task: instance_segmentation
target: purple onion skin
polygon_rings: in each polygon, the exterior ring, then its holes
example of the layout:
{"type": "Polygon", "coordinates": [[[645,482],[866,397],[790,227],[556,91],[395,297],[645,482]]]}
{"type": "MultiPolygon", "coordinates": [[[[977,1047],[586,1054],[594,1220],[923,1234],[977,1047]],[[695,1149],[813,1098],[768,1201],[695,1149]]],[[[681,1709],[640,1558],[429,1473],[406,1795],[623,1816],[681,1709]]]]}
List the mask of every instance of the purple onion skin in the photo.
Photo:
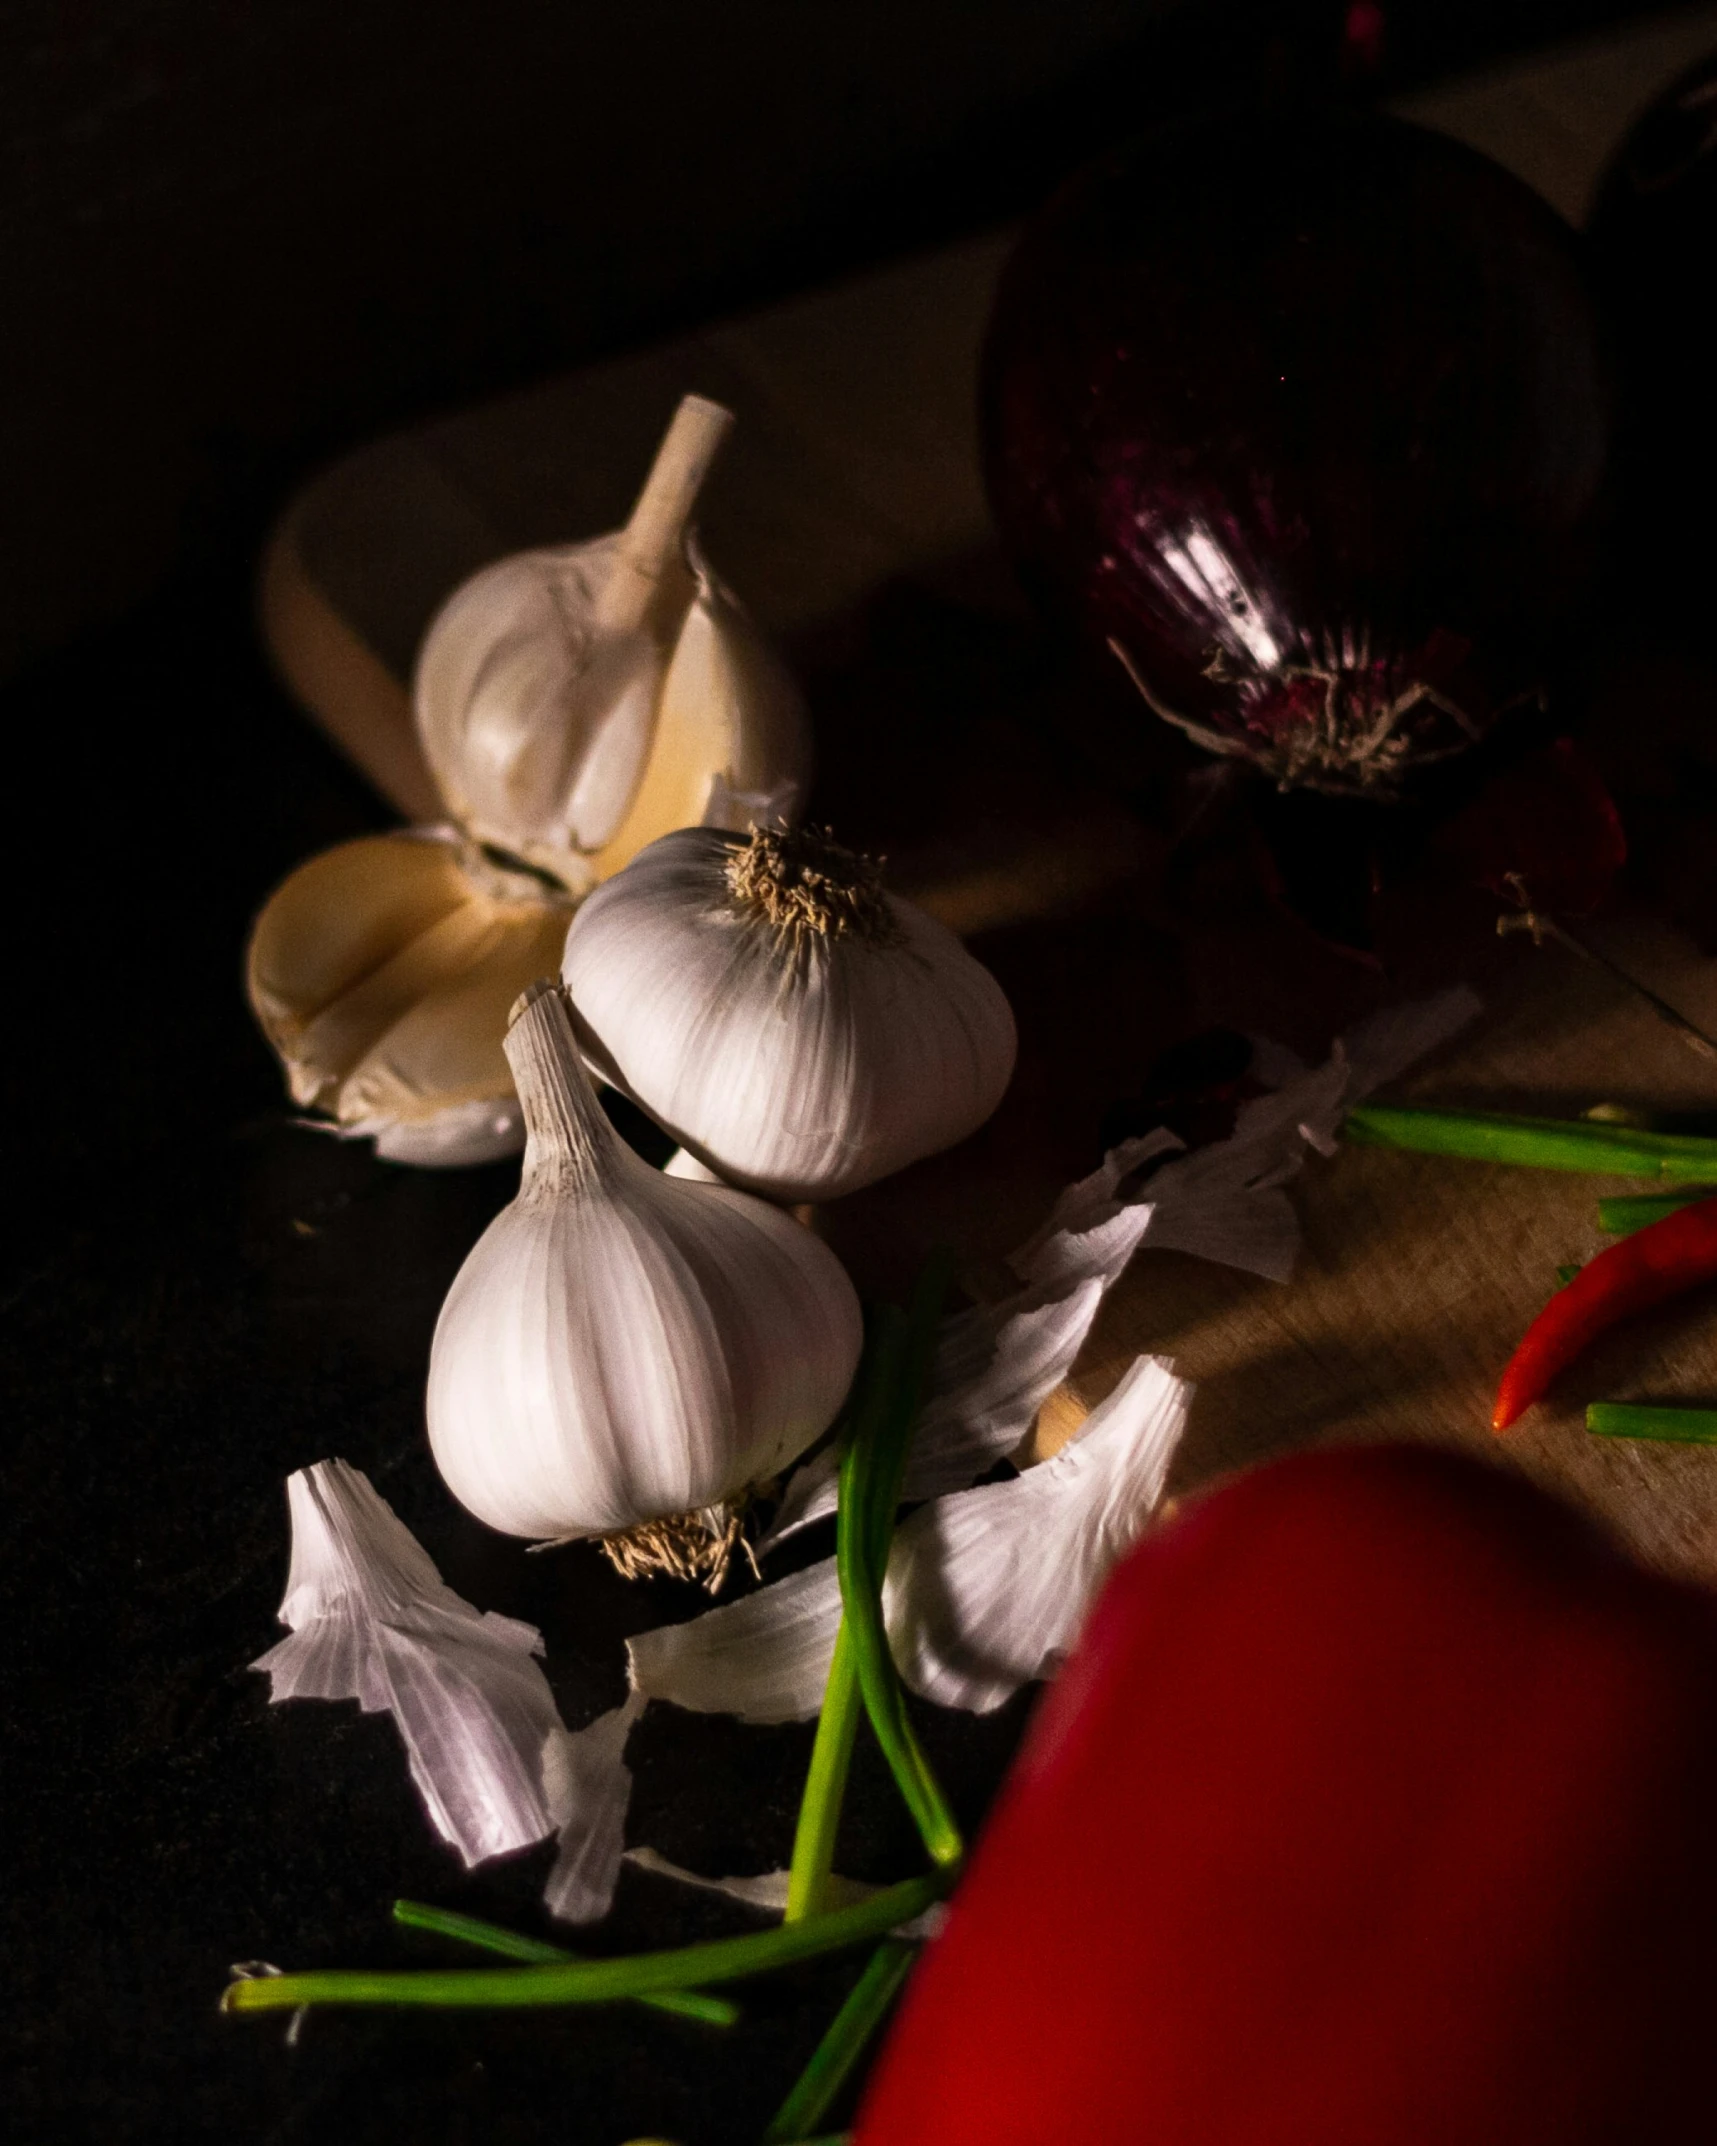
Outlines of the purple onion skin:
{"type": "Polygon", "coordinates": [[[1027,231],[1004,272],[983,358],[982,417],[986,482],[1004,541],[1029,588],[1132,674],[1142,700],[1211,750],[1248,757],[1283,786],[1391,799],[1418,766],[1465,751],[1508,707],[1539,695],[1546,645],[1594,559],[1610,438],[1610,392],[1599,332],[1574,235],[1528,188],[1476,153],[1407,125],[1370,116],[1298,116],[1206,121],[1123,150],[1076,177],[1027,231]]]}

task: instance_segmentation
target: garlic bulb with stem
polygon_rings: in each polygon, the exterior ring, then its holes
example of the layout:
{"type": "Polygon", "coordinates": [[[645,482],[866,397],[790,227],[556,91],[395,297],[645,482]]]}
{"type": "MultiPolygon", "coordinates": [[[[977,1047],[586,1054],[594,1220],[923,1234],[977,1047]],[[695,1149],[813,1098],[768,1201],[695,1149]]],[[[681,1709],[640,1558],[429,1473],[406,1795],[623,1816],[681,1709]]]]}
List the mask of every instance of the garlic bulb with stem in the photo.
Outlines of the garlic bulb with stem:
{"type": "Polygon", "coordinates": [[[715,793],[762,798],[801,792],[808,758],[801,704],[790,678],[701,560],[689,535],[689,516],[733,417],[721,405],[691,395],[682,400],[625,529],[592,542],[521,552],[487,567],[456,591],[430,625],[418,660],[413,699],[421,743],[450,812],[473,836],[552,874],[576,893],[609,874],[655,834],[704,819],[715,793]]]}
{"type": "Polygon", "coordinates": [[[555,966],[572,902],[666,830],[697,823],[734,828],[795,811],[809,777],[808,727],[794,680],[700,555],[686,518],[730,417],[696,396],[683,402],[625,531],[584,543],[526,552],[489,565],[453,594],[432,624],[418,662],[415,715],[454,824],[365,838],[309,861],[276,890],[256,923],[248,959],[249,996],[261,1026],[284,1063],[294,1100],[327,1113],[341,1133],[372,1136],[390,1159],[435,1166],[474,1163],[518,1151],[524,1128],[501,1047],[506,1011],[527,982],[555,966]]]}
{"type": "Polygon", "coordinates": [[[858,1361],[863,1329],[856,1293],[832,1251],[779,1209],[729,1187],[684,1185],[651,1169],[629,1150],[603,1114],[581,1060],[563,993],[542,981],[522,996],[505,1040],[528,1131],[520,1192],[473,1247],[446,1300],[433,1338],[427,1417],[434,1459],[453,1494],[480,1519],[506,1533],[546,1540],[598,1536],[622,1570],[720,1578],[737,1543],[744,1497],[800,1453],[834,1420],[858,1361]]]}
{"type": "Polygon", "coordinates": [[[824,1199],[856,1189],[963,1138],[990,1116],[1010,1080],[1016,1049],[1015,1023],[1000,985],[939,921],[882,890],[878,866],[813,829],[753,828],[747,837],[689,828],[662,836],[581,905],[567,939],[563,968],[585,1054],[603,1076],[633,1098],[695,1158],[727,1180],[783,1201],[824,1199]]]}

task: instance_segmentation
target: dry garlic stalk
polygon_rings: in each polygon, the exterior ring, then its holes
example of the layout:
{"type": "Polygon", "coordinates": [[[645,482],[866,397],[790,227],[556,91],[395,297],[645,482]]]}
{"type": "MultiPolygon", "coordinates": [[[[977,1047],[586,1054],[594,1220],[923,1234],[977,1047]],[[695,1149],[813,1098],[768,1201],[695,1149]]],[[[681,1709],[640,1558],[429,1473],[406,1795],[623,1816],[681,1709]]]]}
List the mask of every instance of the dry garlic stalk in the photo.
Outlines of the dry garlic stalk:
{"type": "Polygon", "coordinates": [[[800,1454],[832,1421],[854,1374],[862,1337],[858,1298],[833,1252],[775,1206],[724,1186],[685,1185],[646,1166],[612,1130],[583,1067],[562,992],[541,982],[521,999],[506,1044],[529,1131],[520,1192],[474,1247],[445,1301],[433,1343],[428,1391],[430,1445],[448,1487],[478,1518],[507,1533],[541,1539],[604,1536],[622,1569],[719,1578],[736,1543],[736,1512],[750,1488],[800,1454]]]}
{"type": "Polygon", "coordinates": [[[732,418],[713,403],[685,398],[625,530],[588,543],[523,553],[486,568],[452,596],[429,627],[414,688],[418,729],[453,825],[365,839],[316,859],[286,880],[259,917],[249,957],[250,995],[260,1023],[285,1063],[293,1095],[400,1161],[462,1164],[517,1150],[523,1128],[501,1047],[506,1010],[527,981],[554,967],[575,900],[664,831],[699,822],[733,829],[796,810],[808,779],[808,735],[799,695],[784,667],[703,563],[687,526],[697,493],[732,418]]]}
{"type": "Polygon", "coordinates": [[[967,1136],[993,1112],[1011,1076],[1017,1043],[1012,1015],[999,984],[939,921],[882,890],[878,867],[814,830],[755,829],[744,839],[705,828],[665,834],[582,905],[567,940],[563,970],[589,1059],[700,1161],[728,1180],[785,1201],[826,1199],[867,1184],[967,1136]]]}

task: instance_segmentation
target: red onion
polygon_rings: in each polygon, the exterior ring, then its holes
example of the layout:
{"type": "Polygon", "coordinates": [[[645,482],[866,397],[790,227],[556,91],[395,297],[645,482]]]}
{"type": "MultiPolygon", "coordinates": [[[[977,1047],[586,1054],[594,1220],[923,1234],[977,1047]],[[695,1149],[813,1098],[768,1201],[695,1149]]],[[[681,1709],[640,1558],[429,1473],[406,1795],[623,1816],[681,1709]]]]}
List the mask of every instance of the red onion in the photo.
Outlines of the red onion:
{"type": "Polygon", "coordinates": [[[1144,702],[1211,750],[1250,758],[1281,784],[1389,798],[1415,766],[1454,755],[1481,738],[1504,708],[1538,695],[1545,645],[1593,550],[1608,444],[1608,386],[1574,236],[1529,189],[1474,152],[1396,121],[1301,114],[1195,123],[1109,157],[1072,182],[1026,234],[1004,275],[984,357],[983,414],[987,483],[1004,538],[1028,584],[1130,671],[1144,702]]]}

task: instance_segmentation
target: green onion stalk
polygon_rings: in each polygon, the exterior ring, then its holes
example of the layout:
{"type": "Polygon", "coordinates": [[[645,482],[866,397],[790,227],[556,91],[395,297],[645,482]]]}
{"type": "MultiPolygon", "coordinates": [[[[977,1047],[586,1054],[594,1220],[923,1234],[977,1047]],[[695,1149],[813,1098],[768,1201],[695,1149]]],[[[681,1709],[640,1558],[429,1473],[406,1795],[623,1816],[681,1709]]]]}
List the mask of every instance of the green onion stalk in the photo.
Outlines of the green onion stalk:
{"type": "Polygon", "coordinates": [[[1695,1444],[1717,1444],[1717,1410],[1696,1407],[1600,1402],[1588,1406],[1586,1419],[1588,1431],[1596,1435],[1695,1444]]]}
{"type": "Polygon", "coordinates": [[[1359,1105],[1348,1113],[1343,1130],[1354,1143],[1558,1171],[1672,1180],[1684,1184],[1717,1185],[1717,1138],[1670,1134],[1592,1120],[1568,1120],[1403,1106],[1359,1105]]]}

